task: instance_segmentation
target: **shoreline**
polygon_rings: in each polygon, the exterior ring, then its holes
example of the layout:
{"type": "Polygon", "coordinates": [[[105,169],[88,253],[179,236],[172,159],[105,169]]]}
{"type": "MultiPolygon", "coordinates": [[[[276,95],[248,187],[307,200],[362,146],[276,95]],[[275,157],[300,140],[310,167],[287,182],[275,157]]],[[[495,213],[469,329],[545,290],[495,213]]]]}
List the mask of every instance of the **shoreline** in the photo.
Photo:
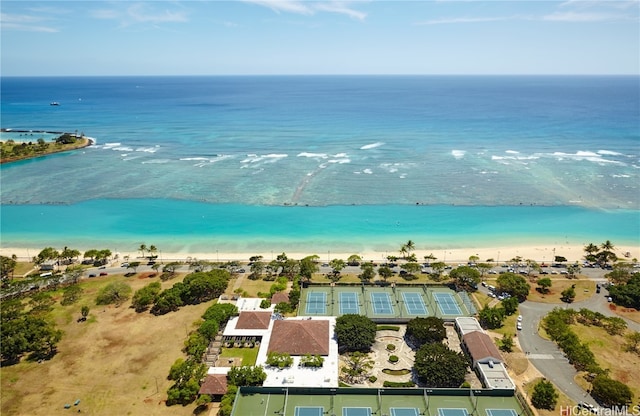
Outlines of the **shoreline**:
{"type": "MultiPolygon", "coordinates": [[[[419,263],[424,262],[424,256],[432,254],[436,257],[436,261],[440,261],[450,264],[466,263],[471,255],[479,257],[479,262],[486,262],[491,258],[493,263],[502,264],[518,256],[525,260],[530,259],[540,263],[552,264],[555,255],[565,257],[568,264],[582,261],[585,254],[583,245],[568,245],[558,246],[550,243],[548,244],[500,246],[490,247],[443,248],[436,250],[427,250],[419,249],[411,251],[416,255],[419,263]]],[[[185,261],[189,258],[214,262],[239,261],[248,261],[251,256],[261,255],[264,261],[272,261],[282,252],[281,250],[248,252],[232,251],[194,252],[182,251],[164,252],[160,249],[156,254],[162,263],[166,263],[170,261],[185,261]]],[[[387,254],[400,256],[399,251],[377,251],[369,250],[362,252],[350,252],[340,251],[314,252],[310,251],[296,252],[285,252],[287,257],[298,260],[311,255],[317,255],[321,263],[327,262],[334,258],[346,260],[350,255],[357,254],[365,261],[381,262],[386,259],[387,254]]],[[[42,249],[31,249],[22,247],[0,247],[0,255],[10,257],[15,254],[19,261],[28,261],[42,249]]],[[[631,261],[635,259],[640,259],[640,246],[621,245],[614,248],[615,253],[621,261],[631,261]]],[[[139,251],[119,251],[114,253],[113,261],[122,260],[127,256],[131,259],[142,258],[139,251]]]]}
{"type": "MultiPolygon", "coordinates": [[[[45,134],[70,135],[76,137],[81,142],[70,147],[27,156],[14,158],[8,158],[0,159],[0,164],[7,164],[27,160],[36,159],[59,153],[73,151],[85,148],[96,144],[97,140],[94,138],[83,135],[79,136],[75,133],[46,131],[42,130],[18,130],[2,128],[0,131],[3,133],[18,133],[45,134]]],[[[29,143],[31,140],[22,140],[10,139],[17,143],[29,143]]]]}

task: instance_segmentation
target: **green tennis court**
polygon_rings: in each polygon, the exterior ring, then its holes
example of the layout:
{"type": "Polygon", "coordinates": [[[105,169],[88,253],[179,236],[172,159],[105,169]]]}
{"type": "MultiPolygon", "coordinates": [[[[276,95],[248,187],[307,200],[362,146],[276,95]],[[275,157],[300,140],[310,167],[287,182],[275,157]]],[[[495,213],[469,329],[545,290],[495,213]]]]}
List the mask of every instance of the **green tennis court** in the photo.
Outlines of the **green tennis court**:
{"type": "Polygon", "coordinates": [[[374,314],[381,315],[381,314],[390,315],[394,313],[390,295],[385,292],[372,292],[370,295],[374,314]]]}
{"type": "Polygon", "coordinates": [[[370,416],[372,415],[372,411],[370,407],[343,407],[342,412],[342,416],[370,416]]]}
{"type": "Polygon", "coordinates": [[[402,292],[402,296],[404,301],[405,309],[409,315],[427,315],[427,308],[422,298],[421,294],[413,292],[402,292]]]}
{"type": "Polygon", "coordinates": [[[486,409],[487,416],[517,416],[517,412],[515,410],[511,409],[486,409]]]}
{"type": "MultiPolygon", "coordinates": [[[[451,293],[435,292],[433,296],[440,310],[443,315],[462,315],[462,312],[455,299],[451,293]]],[[[446,415],[449,416],[457,416],[455,415],[446,415]]]]}
{"type": "Polygon", "coordinates": [[[306,314],[320,314],[322,315],[326,313],[326,293],[322,292],[307,292],[307,297],[306,314]]]}
{"type": "Polygon", "coordinates": [[[296,406],[294,416],[323,416],[324,411],[324,407],[314,407],[296,406]]]}
{"type": "Polygon", "coordinates": [[[359,306],[358,301],[358,294],[355,292],[339,292],[339,304],[340,314],[360,314],[359,306]]]}
{"type": "Polygon", "coordinates": [[[468,411],[464,408],[438,408],[438,415],[441,416],[468,416],[468,411]]]}
{"type": "Polygon", "coordinates": [[[390,416],[419,416],[420,414],[419,409],[415,408],[397,408],[394,407],[390,408],[390,416]]]}

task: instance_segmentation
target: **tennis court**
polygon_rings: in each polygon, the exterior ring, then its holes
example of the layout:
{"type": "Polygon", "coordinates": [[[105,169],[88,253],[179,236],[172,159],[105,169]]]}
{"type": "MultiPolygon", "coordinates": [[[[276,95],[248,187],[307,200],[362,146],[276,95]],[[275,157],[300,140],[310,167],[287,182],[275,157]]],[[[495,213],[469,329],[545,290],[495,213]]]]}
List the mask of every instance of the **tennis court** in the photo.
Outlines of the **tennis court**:
{"type": "Polygon", "coordinates": [[[403,292],[402,295],[404,301],[405,309],[409,315],[427,315],[427,309],[425,304],[420,293],[410,292],[403,292]]]}
{"type": "Polygon", "coordinates": [[[358,301],[358,294],[355,292],[339,292],[339,306],[340,314],[360,314],[359,306],[358,301]]]}
{"type": "MultiPolygon", "coordinates": [[[[462,315],[462,312],[455,299],[452,294],[443,292],[434,292],[433,295],[436,303],[437,303],[442,315],[462,315]]],[[[448,416],[458,416],[460,415],[455,415],[445,415],[448,416]]]]}
{"type": "Polygon", "coordinates": [[[487,416],[517,416],[517,412],[515,410],[511,409],[486,409],[487,416]]]}
{"type": "Polygon", "coordinates": [[[438,415],[441,416],[468,416],[468,411],[464,408],[438,408],[438,415]]]}
{"type": "Polygon", "coordinates": [[[372,411],[370,407],[343,407],[342,412],[342,416],[370,416],[372,415],[372,411]]]}
{"type": "Polygon", "coordinates": [[[374,314],[381,315],[381,314],[390,315],[394,315],[393,307],[391,301],[390,295],[385,292],[370,292],[372,306],[374,314]]]}
{"type": "Polygon", "coordinates": [[[391,408],[390,409],[390,416],[418,416],[421,414],[420,413],[419,409],[415,408],[397,408],[393,407],[391,408]]]}
{"type": "Polygon", "coordinates": [[[323,416],[324,411],[324,407],[314,407],[296,406],[294,416],[323,416]]]}
{"type": "Polygon", "coordinates": [[[306,314],[320,314],[322,315],[326,313],[326,293],[322,292],[308,292],[307,295],[306,314]]]}

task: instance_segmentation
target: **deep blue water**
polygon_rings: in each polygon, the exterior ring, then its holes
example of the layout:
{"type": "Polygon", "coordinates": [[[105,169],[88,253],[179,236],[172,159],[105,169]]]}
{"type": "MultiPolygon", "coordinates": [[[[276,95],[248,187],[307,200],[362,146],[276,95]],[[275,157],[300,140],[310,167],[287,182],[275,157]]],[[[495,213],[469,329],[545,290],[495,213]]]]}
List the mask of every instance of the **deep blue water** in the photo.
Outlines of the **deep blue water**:
{"type": "MultiPolygon", "coordinates": [[[[640,90],[638,77],[538,77],[285,76],[279,77],[113,77],[1,78],[1,119],[3,128],[83,132],[97,140],[97,145],[75,152],[1,166],[2,246],[27,246],[30,242],[89,246],[92,239],[133,246],[152,239],[183,249],[191,246],[252,251],[265,246],[303,244],[307,250],[338,245],[381,249],[409,238],[433,245],[485,245],[500,240],[513,242],[557,238],[578,242],[611,239],[616,243],[637,243],[640,232],[640,90]]],[[[37,140],[39,135],[2,134],[2,139],[37,140]]]]}

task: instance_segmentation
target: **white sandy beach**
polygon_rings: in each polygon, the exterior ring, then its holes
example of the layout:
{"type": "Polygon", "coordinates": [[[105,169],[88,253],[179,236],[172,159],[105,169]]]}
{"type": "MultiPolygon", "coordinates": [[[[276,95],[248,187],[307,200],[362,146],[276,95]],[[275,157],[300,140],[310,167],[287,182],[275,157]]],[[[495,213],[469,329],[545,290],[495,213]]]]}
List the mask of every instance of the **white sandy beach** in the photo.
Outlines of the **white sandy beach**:
{"type": "MultiPolygon", "coordinates": [[[[540,245],[515,245],[489,248],[485,247],[477,248],[471,247],[434,250],[414,250],[419,262],[427,255],[432,254],[440,261],[453,264],[467,262],[470,256],[476,256],[483,262],[490,259],[494,262],[501,263],[519,256],[524,260],[529,259],[542,263],[551,263],[555,256],[563,256],[570,262],[581,261],[585,254],[583,245],[565,245],[559,246],[538,244],[540,245]]],[[[189,258],[218,262],[231,260],[246,261],[252,256],[261,255],[266,262],[276,258],[282,252],[276,251],[249,253],[245,252],[166,252],[158,251],[158,257],[162,262],[175,261],[183,261],[189,258]]],[[[357,254],[367,261],[381,262],[388,255],[400,255],[399,252],[376,252],[372,251],[359,253],[349,252],[286,252],[287,257],[295,259],[301,259],[307,256],[317,254],[322,262],[337,258],[345,260],[352,254],[357,254]]],[[[40,250],[14,247],[0,247],[0,255],[10,257],[15,254],[21,262],[30,259],[37,254],[40,250]]],[[[640,246],[625,246],[615,246],[614,251],[620,259],[625,260],[640,259],[640,246]]],[[[131,259],[141,256],[140,251],[114,253],[119,257],[113,260],[123,259],[127,256],[131,259]]]]}

